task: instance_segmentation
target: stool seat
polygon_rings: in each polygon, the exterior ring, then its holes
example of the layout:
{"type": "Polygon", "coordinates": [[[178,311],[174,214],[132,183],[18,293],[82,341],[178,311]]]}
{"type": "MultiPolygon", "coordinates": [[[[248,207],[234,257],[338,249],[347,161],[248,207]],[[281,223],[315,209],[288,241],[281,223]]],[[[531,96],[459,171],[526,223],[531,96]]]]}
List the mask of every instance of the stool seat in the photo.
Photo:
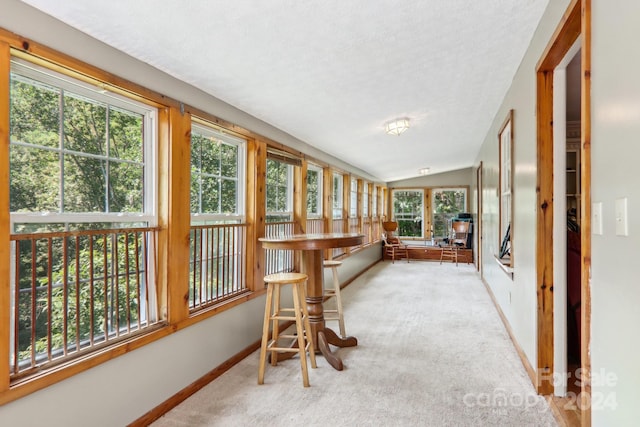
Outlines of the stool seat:
{"type": "Polygon", "coordinates": [[[308,277],[306,274],[293,272],[289,272],[287,273],[276,273],[268,275],[263,278],[266,283],[283,284],[290,284],[301,281],[306,281],[308,277]]]}
{"type": "Polygon", "coordinates": [[[326,304],[331,298],[335,298],[335,309],[323,309],[325,321],[330,320],[338,321],[341,337],[346,339],[342,301],[341,298],[340,287],[337,268],[342,265],[342,261],[332,260],[323,260],[323,267],[327,268],[331,268],[333,279],[333,289],[324,289],[323,294],[326,304]]]}
{"type": "Polygon", "coordinates": [[[323,262],[323,266],[326,267],[337,267],[342,265],[342,261],[334,260],[324,260],[323,262]]]}
{"type": "Polygon", "coordinates": [[[306,302],[306,284],[308,275],[300,273],[276,273],[265,276],[264,280],[267,285],[267,291],[259,363],[258,384],[263,384],[266,364],[266,353],[271,351],[271,362],[272,366],[277,366],[277,354],[282,352],[295,353],[299,354],[304,386],[308,388],[309,384],[306,354],[309,353],[312,368],[316,368],[315,352],[313,344],[306,302]],[[280,296],[281,286],[292,285],[293,301],[294,308],[280,306],[280,296]],[[281,320],[294,321],[297,334],[288,334],[280,333],[280,327],[279,323],[281,320]],[[288,345],[280,345],[281,339],[289,339],[288,345]],[[271,340],[269,336],[269,327],[272,323],[272,331],[271,340]]]}

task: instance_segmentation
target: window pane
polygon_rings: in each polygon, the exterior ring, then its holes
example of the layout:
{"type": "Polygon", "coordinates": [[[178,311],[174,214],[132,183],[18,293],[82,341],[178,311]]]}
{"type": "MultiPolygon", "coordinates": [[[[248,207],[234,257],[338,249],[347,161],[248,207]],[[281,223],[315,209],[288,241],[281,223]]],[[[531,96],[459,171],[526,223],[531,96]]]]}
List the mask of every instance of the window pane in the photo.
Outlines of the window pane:
{"type": "Polygon", "coordinates": [[[287,220],[290,220],[290,213],[291,209],[289,205],[292,198],[293,189],[290,187],[289,172],[292,166],[267,158],[266,205],[268,218],[274,219],[278,215],[272,215],[277,212],[287,212],[287,220]]]}
{"type": "Polygon", "coordinates": [[[314,170],[308,170],[307,175],[307,212],[313,214],[319,214],[318,191],[319,173],[314,170]]]}
{"type": "Polygon", "coordinates": [[[201,213],[200,204],[200,174],[192,174],[191,178],[190,193],[190,213],[201,213]]]}
{"type": "Polygon", "coordinates": [[[112,107],[109,111],[109,139],[110,143],[109,150],[109,157],[141,163],[143,162],[143,119],[142,115],[121,110],[112,107]]]}
{"type": "Polygon", "coordinates": [[[106,107],[102,104],[85,99],[65,92],[64,101],[64,149],[93,154],[106,155],[106,107]]]}
{"type": "Polygon", "coordinates": [[[203,176],[202,179],[202,213],[220,213],[219,204],[219,179],[215,177],[203,176]]]}
{"type": "Polygon", "coordinates": [[[10,105],[11,111],[10,125],[11,141],[27,143],[48,147],[58,147],[60,142],[59,133],[59,104],[60,90],[11,73],[11,88],[10,105]]]}
{"type": "Polygon", "coordinates": [[[109,162],[109,212],[143,212],[143,174],[144,170],[143,166],[137,164],[118,162],[109,162]]]}
{"type": "Polygon", "coordinates": [[[394,217],[398,225],[398,235],[409,237],[423,237],[423,191],[393,191],[394,217]]]}
{"type": "Polygon", "coordinates": [[[226,144],[222,144],[220,153],[221,157],[221,175],[225,177],[230,177],[234,178],[237,177],[237,153],[238,151],[237,147],[228,145],[226,144]]]}
{"type": "Polygon", "coordinates": [[[266,191],[266,208],[267,212],[273,212],[277,211],[277,189],[278,188],[274,187],[267,186],[266,191]]]}
{"type": "Polygon", "coordinates": [[[192,173],[198,171],[196,172],[201,172],[202,149],[203,141],[206,138],[201,135],[192,132],[191,139],[191,165],[192,173]]]}
{"type": "Polygon", "coordinates": [[[40,212],[47,211],[56,213],[59,209],[59,191],[58,184],[60,171],[58,154],[54,152],[31,148],[12,145],[10,149],[10,212],[40,212]]]}
{"type": "Polygon", "coordinates": [[[222,213],[233,213],[237,212],[237,182],[233,180],[228,180],[222,179],[222,192],[221,197],[222,213]]]}
{"type": "Polygon", "coordinates": [[[220,176],[220,157],[221,145],[214,138],[203,138],[201,141],[201,168],[203,173],[218,176],[220,176]]]}
{"type": "Polygon", "coordinates": [[[462,212],[466,211],[466,189],[451,189],[449,190],[439,190],[433,192],[433,229],[434,237],[444,238],[450,234],[450,223],[452,219],[462,212]]]}
{"type": "Polygon", "coordinates": [[[341,219],[342,217],[343,197],[342,199],[343,189],[342,182],[343,184],[343,179],[342,175],[334,174],[333,181],[333,215],[334,219],[341,219]]]}
{"type": "Polygon", "coordinates": [[[63,207],[63,211],[68,212],[105,212],[105,190],[106,184],[105,180],[106,162],[102,160],[98,159],[75,155],[66,155],[64,161],[64,172],[63,207]]]}

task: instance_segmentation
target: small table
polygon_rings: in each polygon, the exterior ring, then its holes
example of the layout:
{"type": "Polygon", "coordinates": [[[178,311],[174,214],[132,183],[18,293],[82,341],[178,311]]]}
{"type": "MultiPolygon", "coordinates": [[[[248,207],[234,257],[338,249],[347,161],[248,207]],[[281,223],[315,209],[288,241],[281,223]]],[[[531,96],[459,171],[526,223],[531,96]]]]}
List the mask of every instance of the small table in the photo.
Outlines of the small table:
{"type": "Polygon", "coordinates": [[[343,370],[342,360],[331,352],[329,344],[341,347],[357,346],[357,339],[353,337],[341,338],[331,329],[326,327],[323,312],[323,250],[332,248],[356,246],[362,244],[364,236],[356,233],[321,233],[319,234],[301,234],[279,237],[264,237],[259,239],[264,249],[299,250],[301,255],[301,272],[308,275],[306,302],[307,301],[311,331],[314,346],[336,370],[343,370]]]}

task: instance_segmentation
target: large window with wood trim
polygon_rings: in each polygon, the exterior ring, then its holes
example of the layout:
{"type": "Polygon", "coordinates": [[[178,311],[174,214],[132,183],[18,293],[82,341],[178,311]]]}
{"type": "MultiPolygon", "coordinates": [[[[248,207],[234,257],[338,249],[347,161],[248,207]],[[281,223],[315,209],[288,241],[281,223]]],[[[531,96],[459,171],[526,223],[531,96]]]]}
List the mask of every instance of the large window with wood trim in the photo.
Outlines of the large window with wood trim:
{"type": "Polygon", "coordinates": [[[160,320],[157,312],[155,271],[157,219],[156,161],[155,156],[157,110],[153,107],[68,75],[64,75],[20,59],[11,61],[10,88],[10,188],[11,256],[15,262],[11,274],[11,376],[18,379],[52,365],[58,365],[145,331],[160,320]]]}
{"type": "Polygon", "coordinates": [[[392,194],[393,202],[393,218],[398,224],[397,235],[403,237],[408,237],[423,238],[424,200],[424,190],[393,190],[392,194]]]}
{"type": "Polygon", "coordinates": [[[266,222],[289,222],[293,220],[293,166],[289,164],[273,159],[267,158],[266,181],[266,222]]]}
{"type": "Polygon", "coordinates": [[[512,165],[513,157],[513,109],[508,114],[499,132],[499,186],[500,202],[499,207],[500,211],[499,232],[500,239],[498,256],[505,265],[512,265],[512,241],[511,237],[513,222],[513,195],[512,191],[513,183],[512,165]]]}
{"type": "Polygon", "coordinates": [[[246,278],[246,224],[244,224],[245,164],[246,140],[242,139],[201,123],[192,123],[191,140],[191,193],[190,197],[191,215],[190,245],[189,306],[192,311],[206,307],[247,291],[246,278]]]}

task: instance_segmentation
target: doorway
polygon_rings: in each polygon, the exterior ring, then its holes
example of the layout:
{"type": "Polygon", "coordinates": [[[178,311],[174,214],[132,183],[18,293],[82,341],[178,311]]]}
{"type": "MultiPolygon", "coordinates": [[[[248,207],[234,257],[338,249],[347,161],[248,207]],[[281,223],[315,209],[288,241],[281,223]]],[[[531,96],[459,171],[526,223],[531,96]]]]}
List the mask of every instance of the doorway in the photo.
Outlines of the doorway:
{"type": "Polygon", "coordinates": [[[564,197],[554,197],[553,216],[553,277],[554,289],[553,293],[554,345],[554,395],[563,397],[570,393],[577,395],[581,392],[576,387],[575,374],[580,366],[580,327],[581,275],[580,270],[581,238],[580,231],[581,213],[580,198],[581,192],[580,169],[581,97],[581,39],[578,38],[558,66],[554,69],[553,86],[553,167],[554,179],[553,192],[564,197]]]}
{"type": "MultiPolygon", "coordinates": [[[[556,341],[554,334],[554,318],[562,308],[556,306],[554,291],[565,287],[565,282],[557,280],[556,274],[558,253],[553,242],[565,239],[564,233],[558,233],[554,227],[558,224],[556,204],[560,195],[554,187],[554,157],[565,157],[557,154],[557,133],[561,125],[554,123],[558,109],[554,95],[554,86],[557,68],[567,56],[577,40],[580,48],[580,140],[579,144],[580,158],[580,248],[579,263],[581,307],[580,318],[580,363],[582,379],[590,378],[591,364],[588,350],[590,341],[590,286],[588,278],[591,261],[591,156],[591,128],[590,123],[591,111],[590,80],[591,58],[591,0],[572,0],[559,25],[548,44],[536,68],[537,94],[537,180],[536,261],[537,311],[538,315],[536,385],[539,394],[549,395],[554,393],[556,378],[555,358],[563,344],[556,341]]],[[[576,402],[584,409],[581,413],[581,424],[588,427],[591,423],[590,398],[591,389],[588,381],[581,381],[581,389],[576,402]]],[[[566,115],[566,105],[560,112],[566,115]]],[[[566,201],[566,189],[561,198],[566,201]]]]}

